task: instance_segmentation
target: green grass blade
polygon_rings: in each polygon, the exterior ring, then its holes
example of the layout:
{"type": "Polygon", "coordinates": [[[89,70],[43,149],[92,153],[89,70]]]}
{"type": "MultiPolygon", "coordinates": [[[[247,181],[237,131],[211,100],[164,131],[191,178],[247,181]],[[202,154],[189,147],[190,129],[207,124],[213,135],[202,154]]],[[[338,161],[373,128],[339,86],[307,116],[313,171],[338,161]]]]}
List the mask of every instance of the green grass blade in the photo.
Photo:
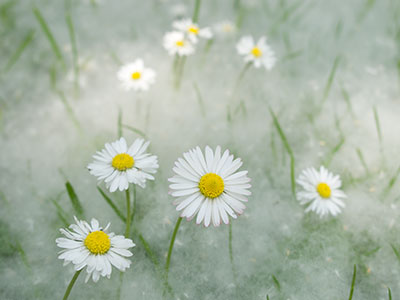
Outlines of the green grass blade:
{"type": "Polygon", "coordinates": [[[24,51],[31,42],[33,40],[34,34],[34,30],[32,30],[28,32],[28,33],[20,44],[17,49],[11,57],[8,62],[5,68],[5,72],[7,72],[11,69],[21,56],[24,51]]]}
{"type": "Polygon", "coordinates": [[[16,249],[19,253],[24,264],[27,268],[27,269],[31,270],[31,267],[29,261],[25,252],[22,246],[19,241],[16,241],[15,249],[16,247],[16,249]]]}
{"type": "Polygon", "coordinates": [[[400,263],[400,255],[399,251],[395,248],[395,246],[391,244],[391,247],[394,253],[399,261],[400,263]]]}
{"type": "Polygon", "coordinates": [[[199,14],[200,10],[201,0],[196,0],[195,3],[195,5],[192,19],[193,23],[197,23],[198,22],[199,14]]]}
{"type": "Polygon", "coordinates": [[[342,137],[339,142],[332,150],[328,156],[328,157],[323,164],[326,166],[324,167],[329,167],[330,164],[333,158],[337,152],[341,149],[345,142],[345,138],[342,137]]]}
{"type": "Polygon", "coordinates": [[[75,211],[79,217],[83,217],[83,215],[84,211],[79,199],[74,189],[68,180],[65,184],[66,189],[70,200],[75,211]]]}
{"type": "Polygon", "coordinates": [[[118,217],[122,220],[123,223],[126,223],[126,219],[124,215],[122,213],[114,203],[111,198],[107,196],[103,190],[101,188],[97,187],[98,190],[104,199],[114,211],[118,217]]]}
{"type": "Polygon", "coordinates": [[[380,144],[382,144],[382,135],[380,123],[379,116],[377,110],[375,106],[373,106],[373,110],[375,123],[378,136],[380,144]]]}
{"type": "Polygon", "coordinates": [[[275,286],[278,290],[279,291],[281,291],[281,287],[280,283],[277,278],[273,275],[272,274],[272,278],[275,286]]]}
{"type": "Polygon", "coordinates": [[[350,291],[349,300],[352,300],[354,291],[354,287],[356,278],[356,265],[354,265],[353,275],[352,280],[351,287],[350,291]]]}
{"type": "Polygon", "coordinates": [[[53,51],[55,55],[62,65],[65,70],[67,68],[66,67],[64,59],[56,40],[50,30],[50,29],[38,8],[34,7],[33,12],[41,27],[50,44],[53,51]]]}
{"type": "Polygon", "coordinates": [[[117,120],[118,124],[117,123],[118,130],[118,136],[120,139],[123,135],[122,117],[122,112],[121,108],[119,108],[118,113],[118,122],[117,120]]]}
{"type": "Polygon", "coordinates": [[[334,80],[335,76],[340,60],[340,56],[337,56],[335,59],[332,67],[327,81],[324,89],[321,106],[323,105],[328,97],[334,80]]]}
{"type": "Polygon", "coordinates": [[[194,82],[193,81],[193,85],[196,95],[197,99],[199,103],[200,109],[203,116],[204,118],[206,115],[205,109],[204,105],[204,102],[201,94],[197,84],[194,82]]]}
{"type": "Polygon", "coordinates": [[[385,198],[393,187],[398,178],[398,177],[400,174],[400,167],[399,167],[393,177],[391,177],[391,178],[386,188],[385,187],[383,194],[385,198]]]}
{"type": "Polygon", "coordinates": [[[140,233],[139,235],[139,239],[142,244],[145,251],[147,255],[156,267],[160,266],[157,258],[152,251],[149,244],[140,233]]]}
{"type": "Polygon", "coordinates": [[[129,130],[130,130],[135,133],[146,139],[147,139],[147,138],[146,134],[142,131],[134,127],[124,124],[121,126],[129,130]]]}
{"type": "Polygon", "coordinates": [[[346,89],[342,86],[341,88],[341,92],[344,100],[345,100],[348,110],[348,111],[354,119],[355,116],[354,111],[355,110],[353,110],[349,94],[346,89]]]}
{"type": "Polygon", "coordinates": [[[79,58],[78,53],[76,41],[75,32],[72,20],[72,18],[69,12],[66,15],[66,21],[70,38],[71,45],[72,49],[73,67],[74,71],[74,79],[75,89],[78,90],[79,88],[79,67],[78,62],[79,58]]]}
{"type": "Polygon", "coordinates": [[[79,122],[75,115],[75,114],[67,99],[65,95],[62,91],[59,91],[57,92],[68,114],[68,115],[80,133],[82,129],[79,122]]]}
{"type": "Polygon", "coordinates": [[[273,119],[273,122],[276,128],[284,146],[290,157],[290,166],[291,186],[291,190],[294,198],[296,194],[295,189],[296,189],[295,182],[295,160],[293,152],[285,135],[274,112],[273,112],[271,108],[269,108],[270,113],[273,119]]]}
{"type": "Polygon", "coordinates": [[[369,170],[365,160],[362,152],[360,148],[358,148],[356,149],[357,155],[361,163],[365,170],[367,175],[369,174],[369,170]]]}
{"type": "Polygon", "coordinates": [[[392,289],[388,288],[388,299],[391,300],[392,300],[392,297],[391,290],[392,289]]]}
{"type": "Polygon", "coordinates": [[[67,214],[64,210],[56,200],[52,199],[52,202],[56,208],[57,212],[57,214],[60,220],[64,225],[66,227],[70,226],[67,220],[67,214]]]}

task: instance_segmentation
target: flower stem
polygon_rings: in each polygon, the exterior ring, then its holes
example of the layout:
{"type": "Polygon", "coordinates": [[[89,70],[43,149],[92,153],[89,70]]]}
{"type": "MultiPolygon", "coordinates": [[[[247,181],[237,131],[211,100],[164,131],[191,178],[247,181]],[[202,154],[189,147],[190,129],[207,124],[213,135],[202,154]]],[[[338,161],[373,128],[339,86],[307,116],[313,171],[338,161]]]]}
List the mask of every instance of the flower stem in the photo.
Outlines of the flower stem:
{"type": "Polygon", "coordinates": [[[124,192],[126,192],[126,207],[127,213],[126,222],[126,226],[125,237],[128,238],[129,238],[130,232],[131,217],[130,200],[130,196],[129,189],[128,189],[124,192]]]}
{"type": "Polygon", "coordinates": [[[200,8],[201,2],[201,0],[196,0],[195,5],[192,21],[194,22],[192,23],[196,23],[198,20],[200,8]]]}
{"type": "Polygon", "coordinates": [[[179,217],[176,223],[173,233],[170,243],[165,269],[165,272],[166,280],[168,280],[168,275],[170,263],[172,252],[176,236],[180,225],[182,220],[182,217],[179,217]]]}
{"type": "Polygon", "coordinates": [[[233,275],[236,281],[236,270],[234,264],[233,254],[232,241],[232,222],[229,222],[229,255],[232,269],[233,275]]]}
{"type": "Polygon", "coordinates": [[[76,271],[68,286],[64,295],[63,300],[69,299],[68,298],[68,297],[78,277],[82,270],[83,269],[76,271]]]}

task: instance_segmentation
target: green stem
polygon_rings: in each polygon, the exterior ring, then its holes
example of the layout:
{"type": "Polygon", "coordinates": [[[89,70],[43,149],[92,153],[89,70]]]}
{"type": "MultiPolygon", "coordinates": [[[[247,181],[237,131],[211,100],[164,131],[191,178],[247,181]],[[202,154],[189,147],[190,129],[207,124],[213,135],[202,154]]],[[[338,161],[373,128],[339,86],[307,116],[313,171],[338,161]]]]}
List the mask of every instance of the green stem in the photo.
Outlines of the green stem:
{"type": "Polygon", "coordinates": [[[232,239],[232,220],[230,220],[229,225],[229,256],[231,264],[232,270],[233,275],[236,281],[236,270],[234,264],[233,254],[232,239]]]}
{"type": "Polygon", "coordinates": [[[179,217],[176,223],[173,233],[170,243],[165,269],[165,272],[166,280],[168,280],[168,275],[170,264],[171,257],[174,244],[177,233],[182,220],[182,217],[179,217]]]}
{"type": "Polygon", "coordinates": [[[131,224],[133,224],[133,222],[136,212],[136,185],[134,185],[133,190],[133,204],[131,218],[131,224]]]}
{"type": "Polygon", "coordinates": [[[64,295],[63,300],[69,299],[68,298],[68,297],[78,277],[82,270],[82,269],[78,271],[77,270],[70,282],[68,286],[64,295]]]}
{"type": "Polygon", "coordinates": [[[196,0],[195,5],[195,7],[192,20],[194,22],[192,23],[197,23],[199,15],[201,0],[196,0]]]}
{"type": "Polygon", "coordinates": [[[128,238],[129,238],[130,233],[131,215],[131,211],[130,207],[131,203],[130,202],[130,198],[129,189],[128,189],[124,192],[126,192],[126,207],[127,213],[126,222],[126,226],[125,237],[128,238]]]}

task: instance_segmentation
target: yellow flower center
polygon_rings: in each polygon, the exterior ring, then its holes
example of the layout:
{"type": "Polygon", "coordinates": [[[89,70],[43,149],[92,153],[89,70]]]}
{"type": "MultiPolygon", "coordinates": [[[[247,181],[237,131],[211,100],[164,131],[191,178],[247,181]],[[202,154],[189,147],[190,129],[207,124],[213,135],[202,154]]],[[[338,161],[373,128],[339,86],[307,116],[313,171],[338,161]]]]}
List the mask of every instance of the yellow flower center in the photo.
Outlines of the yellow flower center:
{"type": "Polygon", "coordinates": [[[139,72],[133,72],[131,76],[133,80],[137,80],[141,78],[141,73],[139,72]]]}
{"type": "Polygon", "coordinates": [[[182,40],[178,41],[176,41],[176,46],[181,47],[185,46],[184,45],[184,41],[182,40]]]}
{"type": "Polygon", "coordinates": [[[325,183],[319,183],[317,187],[317,191],[322,198],[329,198],[331,194],[331,190],[329,186],[325,183]]]}
{"type": "Polygon", "coordinates": [[[105,232],[101,231],[95,231],[88,234],[84,241],[84,244],[91,253],[96,255],[100,254],[102,255],[106,253],[107,253],[111,246],[111,242],[109,237],[105,232]]]}
{"type": "Polygon", "coordinates": [[[191,33],[197,35],[199,31],[199,28],[195,26],[191,26],[188,30],[190,34],[191,33]]]}
{"type": "Polygon", "coordinates": [[[199,185],[200,192],[206,197],[211,198],[215,198],[221,195],[224,190],[224,182],[222,178],[218,175],[214,173],[210,173],[203,175],[200,180],[199,185]]]}
{"type": "Polygon", "coordinates": [[[122,153],[115,156],[112,161],[112,166],[120,171],[125,171],[128,169],[132,168],[134,164],[134,160],[133,157],[128,154],[124,153],[122,153]]]}
{"type": "Polygon", "coordinates": [[[258,47],[254,47],[251,51],[251,54],[256,57],[258,57],[262,56],[262,52],[258,47]]]}

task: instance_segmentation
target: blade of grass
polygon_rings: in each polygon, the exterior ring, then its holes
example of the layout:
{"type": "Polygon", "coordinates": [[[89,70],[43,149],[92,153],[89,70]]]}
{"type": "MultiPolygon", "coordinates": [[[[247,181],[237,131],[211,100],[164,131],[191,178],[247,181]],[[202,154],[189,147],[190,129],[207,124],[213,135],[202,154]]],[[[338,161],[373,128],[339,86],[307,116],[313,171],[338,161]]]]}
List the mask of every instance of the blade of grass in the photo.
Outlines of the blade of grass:
{"type": "Polygon", "coordinates": [[[400,263],[400,254],[398,250],[396,249],[394,245],[390,244],[393,251],[400,263]]]}
{"type": "Polygon", "coordinates": [[[50,30],[50,29],[42,15],[40,11],[37,7],[33,7],[33,12],[43,31],[48,40],[55,55],[62,65],[65,70],[67,68],[66,67],[64,59],[56,40],[50,30]]]}
{"type": "Polygon", "coordinates": [[[103,190],[101,188],[97,187],[98,190],[104,199],[114,211],[119,218],[121,219],[123,223],[126,223],[126,219],[125,217],[115,204],[113,202],[111,198],[107,196],[103,190]]]}
{"type": "Polygon", "coordinates": [[[75,211],[79,217],[83,217],[83,215],[84,211],[79,199],[74,189],[68,180],[65,184],[66,189],[70,200],[75,211]]]}
{"type": "Polygon", "coordinates": [[[152,251],[149,244],[144,238],[141,233],[140,235],[139,233],[139,239],[142,244],[145,251],[147,255],[156,267],[159,267],[159,263],[157,258],[152,251]]]}
{"type": "Polygon", "coordinates": [[[295,186],[295,160],[293,152],[285,135],[283,131],[275,114],[271,108],[269,108],[270,113],[273,119],[273,122],[276,128],[284,146],[287,152],[290,157],[290,167],[291,185],[291,189],[293,197],[295,197],[296,193],[295,192],[296,187],[295,186]]]}
{"type": "Polygon", "coordinates": [[[351,115],[354,119],[355,117],[355,116],[350,99],[350,97],[346,89],[342,86],[341,87],[341,92],[344,99],[347,105],[348,111],[351,115]]]}
{"type": "Polygon", "coordinates": [[[369,174],[369,170],[364,158],[363,154],[360,148],[358,148],[356,149],[357,155],[361,163],[365,170],[367,175],[369,174]]]}
{"type": "Polygon", "coordinates": [[[390,191],[393,187],[400,173],[400,166],[395,173],[394,176],[391,177],[387,186],[384,190],[383,195],[385,198],[389,193],[390,191]]]}
{"type": "Polygon", "coordinates": [[[79,60],[78,56],[78,52],[76,42],[75,32],[70,12],[66,12],[66,21],[68,29],[71,44],[72,50],[73,65],[74,73],[74,79],[75,91],[77,92],[79,88],[79,69],[78,60],[79,60]]]}
{"type": "Polygon", "coordinates": [[[204,102],[199,89],[197,84],[194,82],[193,81],[193,85],[196,95],[197,99],[199,103],[200,109],[203,116],[204,118],[206,115],[205,109],[204,105],[204,102]]]}
{"type": "Polygon", "coordinates": [[[332,150],[328,156],[328,157],[323,164],[325,167],[329,167],[330,164],[332,160],[335,155],[341,148],[345,142],[345,138],[342,137],[339,142],[332,150]]]}
{"type": "Polygon", "coordinates": [[[17,239],[15,247],[16,249],[19,253],[24,264],[27,268],[27,269],[31,270],[31,267],[26,254],[23,248],[18,240],[17,239]]]}
{"type": "Polygon", "coordinates": [[[354,265],[353,275],[352,280],[351,287],[350,291],[349,300],[352,300],[354,291],[354,287],[356,278],[356,265],[354,265]]]}
{"type": "Polygon", "coordinates": [[[201,0],[196,0],[195,3],[195,5],[192,19],[193,23],[197,23],[198,22],[199,14],[200,10],[201,0]]]}
{"type": "Polygon", "coordinates": [[[142,131],[138,129],[128,125],[124,124],[122,124],[122,128],[123,127],[130,130],[135,133],[143,137],[143,138],[147,138],[146,134],[142,131]]]}
{"type": "Polygon", "coordinates": [[[34,34],[35,33],[34,30],[30,30],[25,37],[9,60],[4,70],[7,72],[11,69],[21,56],[24,51],[31,42],[33,40],[34,34]]]}
{"type": "Polygon", "coordinates": [[[56,200],[52,199],[52,202],[56,208],[57,212],[57,214],[59,218],[64,225],[66,227],[70,226],[67,220],[67,214],[64,210],[56,200]]]}
{"type": "Polygon", "coordinates": [[[277,278],[273,275],[272,274],[272,278],[275,286],[278,290],[279,292],[281,291],[281,287],[280,283],[277,278]]]}
{"type": "Polygon", "coordinates": [[[65,108],[71,120],[74,124],[80,133],[82,130],[80,124],[77,118],[76,117],[74,112],[67,99],[65,95],[62,91],[58,91],[57,93],[65,108]]]}
{"type": "Polygon", "coordinates": [[[117,123],[118,131],[118,136],[120,139],[123,135],[122,116],[122,112],[121,108],[119,108],[118,113],[118,125],[117,123]]]}
{"type": "Polygon", "coordinates": [[[376,106],[373,106],[373,110],[375,123],[378,136],[379,140],[379,142],[382,146],[382,135],[380,123],[379,116],[377,111],[376,106]]]}
{"type": "Polygon", "coordinates": [[[388,288],[388,296],[389,300],[392,300],[392,297],[391,290],[392,289],[388,288]]]}
{"type": "Polygon", "coordinates": [[[321,106],[322,107],[328,97],[329,94],[334,80],[335,76],[340,60],[340,56],[338,54],[335,59],[332,67],[328,78],[325,86],[322,99],[321,106]]]}

